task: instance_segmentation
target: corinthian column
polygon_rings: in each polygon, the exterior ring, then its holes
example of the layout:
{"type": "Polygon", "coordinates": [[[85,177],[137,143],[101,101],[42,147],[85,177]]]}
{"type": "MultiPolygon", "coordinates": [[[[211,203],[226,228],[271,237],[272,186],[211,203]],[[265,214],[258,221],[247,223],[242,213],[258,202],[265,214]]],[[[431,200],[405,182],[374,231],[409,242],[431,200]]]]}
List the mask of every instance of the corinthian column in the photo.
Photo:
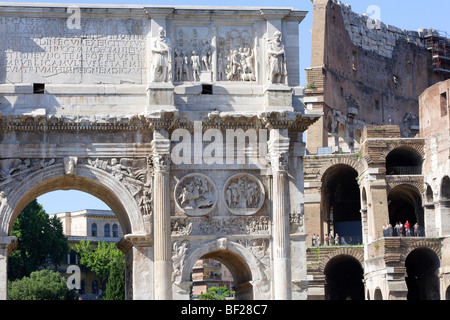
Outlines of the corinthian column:
{"type": "Polygon", "coordinates": [[[289,139],[287,136],[287,129],[272,129],[270,133],[269,148],[269,152],[272,175],[272,216],[273,259],[274,281],[274,300],[291,300],[291,269],[290,246],[289,211],[287,197],[288,191],[286,178],[288,167],[288,161],[289,139]]]}
{"type": "Polygon", "coordinates": [[[170,233],[171,235],[170,216],[169,187],[170,157],[170,140],[166,139],[167,132],[155,132],[153,143],[153,150],[152,161],[153,159],[154,191],[153,205],[154,211],[154,266],[155,300],[172,300],[172,295],[171,281],[172,275],[172,257],[170,233]]]}

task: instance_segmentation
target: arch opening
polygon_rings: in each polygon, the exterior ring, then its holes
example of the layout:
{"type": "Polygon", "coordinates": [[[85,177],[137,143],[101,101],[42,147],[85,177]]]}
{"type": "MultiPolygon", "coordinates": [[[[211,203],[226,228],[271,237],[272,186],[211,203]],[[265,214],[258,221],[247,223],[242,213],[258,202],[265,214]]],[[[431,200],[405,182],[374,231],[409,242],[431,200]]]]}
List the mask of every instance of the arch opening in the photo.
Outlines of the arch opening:
{"type": "Polygon", "coordinates": [[[332,167],[326,171],[322,180],[322,208],[324,215],[324,234],[330,234],[334,236],[338,234],[341,240],[341,244],[362,244],[362,238],[361,203],[360,189],[357,180],[358,174],[356,170],[347,165],[338,164],[332,167]]]}
{"type": "Polygon", "coordinates": [[[253,287],[251,283],[252,279],[252,274],[250,269],[248,265],[244,260],[244,259],[237,254],[229,250],[221,249],[207,253],[200,258],[214,260],[218,261],[225,266],[227,270],[231,273],[231,277],[233,278],[233,283],[232,288],[235,292],[235,296],[236,300],[253,300],[253,287]]]}
{"type": "MultiPolygon", "coordinates": [[[[30,242],[29,236],[21,239],[20,234],[36,234],[38,238],[30,238],[42,244],[43,247],[49,247],[48,241],[54,237],[44,237],[34,231],[32,225],[20,223],[21,229],[19,234],[15,233],[19,238],[18,250],[10,255],[7,266],[9,280],[14,280],[13,277],[18,279],[42,268],[50,269],[59,272],[62,276],[67,278],[67,274],[70,267],[75,265],[80,268],[80,287],[75,288],[78,296],[84,300],[98,299],[100,293],[99,289],[105,292],[107,280],[100,277],[88,267],[81,264],[80,256],[75,247],[83,240],[90,242],[91,249],[96,248],[98,243],[103,242],[117,243],[123,235],[120,223],[112,210],[99,199],[87,193],[70,190],[48,192],[32,200],[31,207],[27,204],[25,210],[28,215],[31,213],[42,216],[48,216],[50,221],[58,220],[62,232],[67,240],[67,247],[59,242],[52,246],[53,254],[59,260],[48,259],[44,262],[37,262],[34,256],[35,265],[26,265],[24,258],[30,248],[26,243],[23,248],[21,240],[30,242]],[[111,234],[111,225],[113,230],[111,234]]],[[[13,222],[13,227],[17,228],[16,221],[20,214],[13,222]]],[[[57,225],[52,221],[53,226],[57,225]]]]}
{"type": "Polygon", "coordinates": [[[426,192],[426,199],[427,205],[432,205],[434,201],[433,191],[430,185],[427,185],[426,192]]]}
{"type": "Polygon", "coordinates": [[[388,201],[389,219],[392,226],[409,223],[410,227],[409,231],[404,229],[400,230],[394,230],[394,235],[399,236],[424,236],[424,211],[422,205],[422,199],[418,190],[413,186],[404,184],[397,186],[390,191],[388,195],[388,201]],[[414,230],[414,226],[417,222],[418,225],[417,234],[414,230]]]}
{"type": "Polygon", "coordinates": [[[445,176],[442,181],[441,188],[441,199],[444,201],[449,201],[450,199],[450,178],[447,176],[445,176]]]}
{"type": "Polygon", "coordinates": [[[331,259],[327,264],[324,271],[325,277],[325,294],[326,300],[364,300],[364,285],[363,280],[364,276],[364,272],[360,262],[353,257],[348,255],[340,255],[331,259]]]}
{"type": "Polygon", "coordinates": [[[202,294],[207,293],[209,289],[213,287],[220,288],[226,287],[228,290],[227,295],[222,292],[219,293],[227,299],[232,299],[234,294],[233,295],[234,280],[233,276],[227,267],[222,263],[216,260],[206,258],[197,260],[192,271],[192,282],[193,282],[191,294],[191,299],[198,300],[202,294]]]}
{"type": "Polygon", "coordinates": [[[383,300],[382,293],[380,288],[376,288],[374,295],[374,300],[383,300]]]}
{"type": "MultiPolygon", "coordinates": [[[[117,194],[106,185],[95,179],[82,176],[68,175],[58,175],[42,181],[40,179],[34,186],[32,181],[27,185],[15,192],[11,198],[12,212],[7,223],[8,223],[7,234],[10,234],[13,223],[25,206],[33,200],[47,193],[60,190],[77,190],[89,194],[105,203],[116,215],[124,234],[132,232],[132,224],[130,218],[130,214],[128,211],[133,209],[127,207],[123,200],[124,194],[117,194]]],[[[133,201],[134,199],[129,199],[133,201]]]]}
{"type": "Polygon", "coordinates": [[[406,271],[407,275],[405,279],[408,289],[407,300],[440,300],[439,286],[439,275],[440,261],[435,252],[427,248],[419,248],[412,251],[406,258],[405,263],[406,271]]]}
{"type": "Polygon", "coordinates": [[[415,150],[410,148],[404,147],[400,147],[395,149],[388,154],[386,158],[386,175],[422,175],[422,164],[423,160],[421,155],[415,150]]]}

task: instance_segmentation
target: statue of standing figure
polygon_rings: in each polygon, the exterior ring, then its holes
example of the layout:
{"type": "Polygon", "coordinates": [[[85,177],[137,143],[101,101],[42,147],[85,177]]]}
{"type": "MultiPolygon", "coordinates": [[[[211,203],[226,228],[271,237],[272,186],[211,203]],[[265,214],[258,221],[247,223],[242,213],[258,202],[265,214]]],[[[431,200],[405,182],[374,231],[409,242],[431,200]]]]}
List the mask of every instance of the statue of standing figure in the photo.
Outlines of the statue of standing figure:
{"type": "Polygon", "coordinates": [[[161,27],[158,30],[158,37],[153,41],[151,49],[153,53],[153,75],[152,82],[169,82],[171,75],[171,64],[170,41],[167,39],[165,29],[161,27]]]}
{"type": "Polygon", "coordinates": [[[269,41],[268,48],[269,70],[269,81],[272,83],[286,83],[287,69],[286,65],[284,45],[282,43],[282,36],[281,32],[277,31],[273,34],[273,40],[269,41]]]}

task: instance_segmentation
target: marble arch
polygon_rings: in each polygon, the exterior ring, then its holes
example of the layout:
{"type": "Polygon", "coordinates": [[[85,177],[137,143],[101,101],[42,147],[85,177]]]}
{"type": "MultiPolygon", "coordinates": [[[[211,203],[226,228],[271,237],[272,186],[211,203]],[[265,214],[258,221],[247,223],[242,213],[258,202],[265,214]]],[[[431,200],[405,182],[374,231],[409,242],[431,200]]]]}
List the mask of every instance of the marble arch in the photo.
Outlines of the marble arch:
{"type": "Polygon", "coordinates": [[[58,190],[63,190],[74,189],[88,193],[104,201],[112,210],[117,216],[125,233],[142,232],[144,227],[142,216],[134,198],[128,189],[109,174],[100,170],[84,165],[77,165],[76,174],[66,175],[62,164],[58,164],[39,170],[30,174],[20,183],[9,191],[8,202],[2,209],[1,216],[2,217],[1,230],[3,236],[9,235],[13,223],[20,212],[30,201],[45,193],[58,190]]]}
{"type": "MultiPolygon", "coordinates": [[[[0,211],[0,299],[7,298],[6,281],[7,259],[15,240],[8,236],[12,222],[29,200],[49,191],[70,188],[87,192],[103,200],[117,214],[125,234],[117,246],[126,254],[126,299],[170,300],[181,297],[187,300],[186,273],[195,258],[210,254],[236,264],[235,270],[244,270],[241,283],[257,298],[286,300],[306,298],[306,233],[304,221],[304,192],[303,159],[305,152],[303,133],[323,115],[305,109],[303,89],[300,85],[299,50],[299,26],[308,12],[291,8],[150,6],[132,5],[80,5],[79,28],[70,29],[67,25],[68,13],[66,5],[12,4],[0,8],[2,30],[0,42],[9,44],[0,51],[0,211]],[[265,151],[263,165],[248,162],[218,163],[210,164],[196,157],[204,149],[216,155],[231,143],[217,143],[229,131],[256,130],[265,151]],[[194,139],[192,150],[195,163],[177,163],[173,152],[176,146],[172,134],[178,128],[186,128],[194,139]],[[214,142],[204,143],[194,135],[205,129],[214,129],[214,142]],[[230,177],[236,177],[230,183],[225,203],[222,187],[230,177]],[[182,206],[176,205],[181,194],[182,206]]],[[[246,160],[255,151],[249,146],[235,148],[233,157],[243,154],[246,160]]]]}
{"type": "MultiPolygon", "coordinates": [[[[211,258],[224,263],[231,272],[235,278],[237,288],[244,287],[250,288],[253,293],[244,295],[246,299],[268,299],[268,277],[266,268],[250,249],[234,241],[231,241],[225,238],[221,238],[207,243],[197,244],[199,247],[188,254],[185,259],[181,272],[179,283],[184,283],[189,282],[190,274],[196,261],[202,258],[211,258]]],[[[239,298],[239,291],[237,295],[239,298]]]]}

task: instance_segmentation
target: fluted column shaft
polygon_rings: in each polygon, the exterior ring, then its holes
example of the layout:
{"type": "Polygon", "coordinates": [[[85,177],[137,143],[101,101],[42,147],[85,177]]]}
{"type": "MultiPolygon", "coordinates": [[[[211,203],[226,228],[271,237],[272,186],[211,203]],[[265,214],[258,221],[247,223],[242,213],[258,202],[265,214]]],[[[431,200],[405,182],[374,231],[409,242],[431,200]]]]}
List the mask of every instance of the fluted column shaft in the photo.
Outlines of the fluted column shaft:
{"type": "Polygon", "coordinates": [[[285,199],[286,195],[286,173],[282,171],[273,172],[273,238],[274,268],[275,300],[291,300],[290,280],[290,237],[288,216],[289,217],[285,199]]]}
{"type": "Polygon", "coordinates": [[[153,177],[154,195],[153,199],[154,217],[154,266],[155,300],[172,300],[172,261],[170,213],[169,185],[170,163],[170,155],[168,152],[170,149],[170,142],[165,138],[160,140],[155,140],[153,144],[153,177]]]}
{"type": "Polygon", "coordinates": [[[288,192],[286,176],[287,176],[289,153],[289,139],[287,136],[287,130],[272,129],[270,135],[269,148],[272,176],[272,224],[274,285],[274,300],[290,300],[292,296],[291,291],[291,272],[290,241],[289,209],[287,193],[288,192]]]}

